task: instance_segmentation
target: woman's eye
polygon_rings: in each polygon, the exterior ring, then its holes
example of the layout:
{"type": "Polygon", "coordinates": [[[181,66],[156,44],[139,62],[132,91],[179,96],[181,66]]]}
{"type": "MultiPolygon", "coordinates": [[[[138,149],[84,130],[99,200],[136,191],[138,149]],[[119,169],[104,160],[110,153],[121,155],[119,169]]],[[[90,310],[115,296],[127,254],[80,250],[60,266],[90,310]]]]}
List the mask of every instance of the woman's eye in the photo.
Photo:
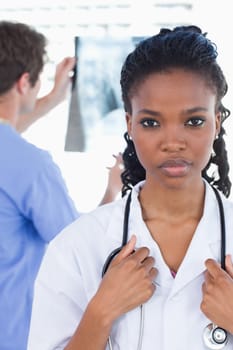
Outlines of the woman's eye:
{"type": "Polygon", "coordinates": [[[149,127],[158,127],[159,125],[157,121],[153,119],[145,119],[140,122],[142,126],[146,128],[149,127]]]}
{"type": "Polygon", "coordinates": [[[193,127],[198,126],[202,126],[204,122],[204,119],[202,118],[195,117],[190,119],[184,124],[191,126],[195,126],[193,127]]]}

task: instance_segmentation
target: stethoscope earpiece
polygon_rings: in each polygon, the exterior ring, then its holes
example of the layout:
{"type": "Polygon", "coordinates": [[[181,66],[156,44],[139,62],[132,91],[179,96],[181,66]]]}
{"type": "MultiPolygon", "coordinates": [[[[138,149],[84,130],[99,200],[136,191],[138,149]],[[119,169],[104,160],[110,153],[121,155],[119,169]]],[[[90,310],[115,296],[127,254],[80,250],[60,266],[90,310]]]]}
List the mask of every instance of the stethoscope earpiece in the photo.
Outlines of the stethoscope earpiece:
{"type": "Polygon", "coordinates": [[[228,339],[226,330],[213,324],[212,322],[205,327],[203,335],[203,339],[205,344],[208,349],[218,350],[222,349],[226,346],[228,339]]]}

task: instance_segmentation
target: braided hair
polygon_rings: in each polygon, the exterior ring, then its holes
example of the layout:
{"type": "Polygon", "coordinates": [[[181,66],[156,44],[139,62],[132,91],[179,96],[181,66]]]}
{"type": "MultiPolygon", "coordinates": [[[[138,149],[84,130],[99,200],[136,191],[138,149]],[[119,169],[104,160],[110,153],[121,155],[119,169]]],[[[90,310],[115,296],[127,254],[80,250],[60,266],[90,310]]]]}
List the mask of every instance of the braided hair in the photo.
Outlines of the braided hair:
{"type": "MultiPolygon", "coordinates": [[[[131,98],[136,91],[139,84],[145,80],[150,74],[165,71],[171,68],[181,68],[199,74],[204,79],[206,83],[216,94],[216,111],[220,112],[221,120],[221,126],[219,134],[213,145],[213,153],[210,158],[208,163],[202,172],[203,178],[222,192],[227,198],[230,194],[231,184],[229,177],[229,166],[224,138],[225,131],[222,124],[230,114],[229,110],[223,106],[222,99],[227,92],[228,88],[226,80],[222,71],[217,62],[217,49],[215,44],[209,40],[198,26],[177,26],[173,30],[164,28],[158,34],[143,40],[137,45],[133,52],[128,55],[122,67],[120,83],[121,83],[122,97],[125,111],[132,114],[131,98]],[[212,164],[217,168],[218,175],[209,175],[208,172],[212,164]]],[[[122,191],[123,196],[137,183],[145,179],[145,170],[140,163],[137,156],[133,142],[129,137],[127,132],[124,136],[127,145],[123,153],[123,158],[125,169],[121,176],[123,184],[122,191]]]]}

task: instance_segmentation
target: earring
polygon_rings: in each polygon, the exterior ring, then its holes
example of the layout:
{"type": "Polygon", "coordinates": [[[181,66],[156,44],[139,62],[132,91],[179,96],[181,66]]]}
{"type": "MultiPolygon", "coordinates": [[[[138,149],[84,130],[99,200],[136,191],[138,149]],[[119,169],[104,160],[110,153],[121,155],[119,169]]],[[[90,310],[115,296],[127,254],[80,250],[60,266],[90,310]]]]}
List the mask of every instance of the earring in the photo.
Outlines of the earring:
{"type": "Polygon", "coordinates": [[[124,135],[125,140],[128,141],[132,141],[132,138],[128,132],[128,130],[124,135]]]}

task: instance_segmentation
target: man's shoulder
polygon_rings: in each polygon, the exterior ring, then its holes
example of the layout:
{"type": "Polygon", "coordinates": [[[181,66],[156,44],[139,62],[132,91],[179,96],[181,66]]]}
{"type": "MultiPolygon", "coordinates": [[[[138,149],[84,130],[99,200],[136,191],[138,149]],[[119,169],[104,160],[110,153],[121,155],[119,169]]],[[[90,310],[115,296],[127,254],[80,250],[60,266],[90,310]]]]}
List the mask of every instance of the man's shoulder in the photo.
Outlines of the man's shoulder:
{"type": "Polygon", "coordinates": [[[49,152],[46,150],[41,149],[29,142],[12,128],[10,126],[4,125],[5,126],[0,125],[0,162],[4,165],[4,169],[11,172],[16,174],[19,172],[21,175],[21,170],[29,177],[31,173],[36,174],[41,170],[56,166],[49,152]]]}
{"type": "Polygon", "coordinates": [[[4,124],[0,124],[0,141],[1,149],[5,148],[4,151],[5,154],[17,153],[18,157],[20,154],[21,150],[26,152],[27,153],[32,153],[32,154],[41,156],[41,154],[47,153],[47,152],[39,148],[27,140],[22,136],[13,128],[9,125],[4,124]]]}

